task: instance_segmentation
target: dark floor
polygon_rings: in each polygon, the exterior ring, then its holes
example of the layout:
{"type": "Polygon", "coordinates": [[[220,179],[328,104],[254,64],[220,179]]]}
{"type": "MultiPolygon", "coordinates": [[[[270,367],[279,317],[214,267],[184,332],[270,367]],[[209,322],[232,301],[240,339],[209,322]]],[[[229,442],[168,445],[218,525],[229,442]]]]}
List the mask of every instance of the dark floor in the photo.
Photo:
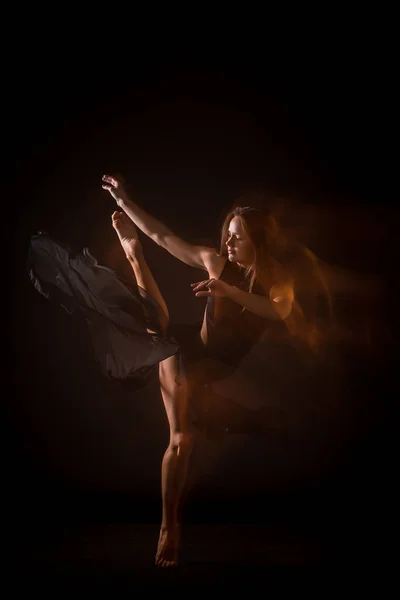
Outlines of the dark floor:
{"type": "Polygon", "coordinates": [[[31,534],[25,539],[14,540],[13,555],[14,560],[10,572],[14,591],[28,587],[32,591],[47,591],[69,589],[119,589],[123,590],[136,589],[142,586],[146,589],[161,586],[178,586],[191,584],[194,592],[208,584],[212,586],[223,585],[226,590],[232,586],[244,584],[248,587],[280,581],[281,586],[290,586],[293,580],[305,573],[314,577],[315,572],[335,569],[336,564],[340,565],[335,577],[336,582],[344,564],[334,556],[333,548],[313,536],[294,532],[277,525],[187,525],[183,531],[183,541],[180,566],[175,569],[162,569],[154,566],[153,560],[158,534],[158,526],[141,524],[97,524],[55,528],[45,536],[31,534]]]}

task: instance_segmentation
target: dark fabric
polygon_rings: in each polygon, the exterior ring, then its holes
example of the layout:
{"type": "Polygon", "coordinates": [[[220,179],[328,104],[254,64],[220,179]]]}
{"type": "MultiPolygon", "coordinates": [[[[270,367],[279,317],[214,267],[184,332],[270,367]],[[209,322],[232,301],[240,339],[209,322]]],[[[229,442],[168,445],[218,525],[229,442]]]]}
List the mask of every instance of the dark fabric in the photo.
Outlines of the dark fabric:
{"type": "Polygon", "coordinates": [[[28,268],[30,278],[37,291],[51,301],[61,306],[70,314],[78,313],[83,315],[93,342],[94,352],[101,369],[107,377],[121,381],[129,381],[139,386],[145,383],[153,369],[161,361],[179,351],[179,343],[171,336],[163,336],[161,331],[156,302],[143,289],[120,278],[116,272],[107,267],[100,265],[86,248],[82,253],[74,253],[70,248],[54,239],[45,233],[39,233],[31,238],[28,257],[28,268]],[[149,334],[146,329],[150,329],[156,333],[149,334]]]}

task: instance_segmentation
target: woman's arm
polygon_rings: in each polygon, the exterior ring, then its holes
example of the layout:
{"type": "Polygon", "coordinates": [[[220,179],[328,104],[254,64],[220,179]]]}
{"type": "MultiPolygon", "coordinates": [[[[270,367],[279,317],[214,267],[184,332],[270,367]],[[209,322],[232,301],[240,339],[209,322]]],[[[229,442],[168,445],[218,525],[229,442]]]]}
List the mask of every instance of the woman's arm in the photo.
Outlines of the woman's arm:
{"type": "Polygon", "coordinates": [[[215,250],[206,246],[193,245],[184,241],[176,235],[166,226],[141,208],[129,198],[120,180],[114,177],[104,174],[102,187],[110,192],[120,208],[124,211],[140,230],[155,242],[181,261],[191,266],[209,271],[209,267],[217,255],[215,250]]]}
{"type": "Polygon", "coordinates": [[[228,292],[228,297],[242,305],[244,307],[257,315],[266,319],[281,320],[288,318],[292,310],[294,299],[293,289],[286,286],[272,286],[269,297],[247,292],[233,286],[228,286],[231,288],[228,292]]]}
{"type": "Polygon", "coordinates": [[[294,301],[294,294],[292,286],[288,285],[274,285],[267,296],[246,292],[219,279],[210,279],[192,284],[193,290],[197,297],[209,296],[226,297],[240,304],[247,309],[257,315],[266,319],[281,320],[288,318],[291,313],[294,301]],[[203,290],[207,287],[207,291],[203,290]]]}

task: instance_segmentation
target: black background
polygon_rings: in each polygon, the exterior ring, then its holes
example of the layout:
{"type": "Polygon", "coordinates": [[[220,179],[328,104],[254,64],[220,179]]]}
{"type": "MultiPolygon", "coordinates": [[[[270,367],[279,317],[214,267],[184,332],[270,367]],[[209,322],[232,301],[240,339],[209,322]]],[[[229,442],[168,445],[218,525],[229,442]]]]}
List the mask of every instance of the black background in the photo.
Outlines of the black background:
{"type": "MultiPolygon", "coordinates": [[[[160,461],[168,439],[168,427],[155,380],[142,393],[130,394],[104,379],[93,362],[90,344],[79,324],[35,293],[24,268],[30,234],[42,229],[80,249],[86,245],[100,261],[129,274],[110,222],[114,202],[101,188],[102,173],[122,172],[140,204],[186,239],[217,244],[223,214],[244,190],[262,186],[287,201],[304,228],[306,243],[327,262],[363,273],[375,274],[390,284],[394,275],[395,241],[390,232],[395,222],[393,162],[391,143],[394,120],[391,73],[366,54],[324,57],[323,64],[303,59],[294,53],[282,67],[260,52],[258,58],[222,61],[175,57],[152,63],[133,56],[126,66],[92,57],[50,59],[49,53],[26,54],[24,63],[13,67],[14,78],[3,109],[4,225],[8,235],[3,261],[13,269],[2,290],[12,281],[11,309],[4,318],[11,327],[12,343],[7,371],[5,475],[12,527],[52,527],[54,523],[99,522],[157,523],[160,516],[160,461]]],[[[234,435],[206,443],[196,452],[185,517],[190,522],[274,521],[292,524],[334,539],[349,539],[361,549],[365,540],[382,533],[390,513],[394,441],[391,415],[396,397],[392,342],[380,347],[372,360],[357,352],[342,394],[330,409],[323,407],[324,421],[309,421],[295,441],[260,440],[234,435]]],[[[204,303],[192,297],[189,284],[202,276],[143,239],[146,256],[169,306],[172,320],[181,324],[198,324],[204,303]]],[[[391,293],[381,295],[381,310],[390,329],[396,312],[391,293]]],[[[302,412],[292,393],[293,411],[302,412]]],[[[312,397],[313,406],[325,400],[312,397]]]]}

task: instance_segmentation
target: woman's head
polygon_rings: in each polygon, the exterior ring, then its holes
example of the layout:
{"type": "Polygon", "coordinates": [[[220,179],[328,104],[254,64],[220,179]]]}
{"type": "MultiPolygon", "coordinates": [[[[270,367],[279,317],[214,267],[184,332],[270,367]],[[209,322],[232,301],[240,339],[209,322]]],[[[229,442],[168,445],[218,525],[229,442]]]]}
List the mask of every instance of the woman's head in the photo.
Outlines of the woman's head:
{"type": "Polygon", "coordinates": [[[235,262],[245,268],[245,273],[249,280],[249,292],[253,289],[256,280],[268,294],[273,285],[289,285],[294,293],[294,301],[291,315],[285,322],[291,335],[303,340],[316,350],[321,345],[326,335],[324,328],[329,327],[333,317],[330,291],[322,272],[320,260],[307,248],[295,241],[285,228],[282,232],[276,218],[260,209],[240,206],[229,212],[225,219],[222,229],[220,254],[227,256],[230,262],[235,262]],[[321,309],[320,304],[324,305],[321,309]]]}
{"type": "Polygon", "coordinates": [[[235,262],[244,267],[248,267],[254,263],[256,249],[250,233],[249,233],[244,220],[241,216],[237,215],[232,217],[229,221],[224,244],[225,250],[229,261],[235,262]]]}
{"type": "Polygon", "coordinates": [[[258,209],[250,207],[237,207],[229,212],[225,219],[222,229],[220,254],[227,256],[230,262],[235,262],[246,269],[246,274],[252,275],[252,283],[267,269],[270,260],[272,247],[276,244],[278,232],[278,225],[275,219],[271,216],[258,209]]]}

